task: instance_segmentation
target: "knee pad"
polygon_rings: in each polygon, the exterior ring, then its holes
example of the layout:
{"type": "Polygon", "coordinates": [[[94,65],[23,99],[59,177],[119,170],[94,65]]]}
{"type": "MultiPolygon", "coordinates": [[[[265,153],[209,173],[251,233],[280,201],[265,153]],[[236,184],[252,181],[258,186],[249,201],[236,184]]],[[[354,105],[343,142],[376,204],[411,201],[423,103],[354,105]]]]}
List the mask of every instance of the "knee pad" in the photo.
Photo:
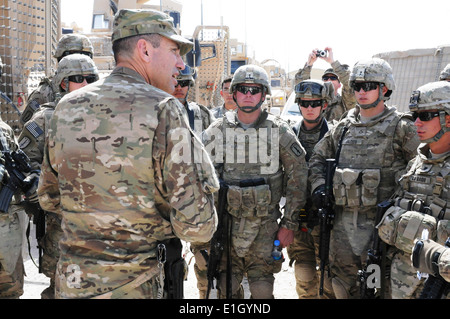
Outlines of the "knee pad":
{"type": "Polygon", "coordinates": [[[350,288],[347,284],[338,278],[337,277],[333,277],[335,278],[332,278],[332,285],[335,296],[338,299],[349,299],[350,297],[349,292],[348,292],[350,288]]]}
{"type": "Polygon", "coordinates": [[[315,279],[316,273],[316,269],[314,265],[310,264],[298,264],[296,261],[295,266],[295,275],[297,279],[303,282],[309,282],[315,279]]]}
{"type": "Polygon", "coordinates": [[[273,283],[271,283],[267,281],[257,281],[253,282],[249,282],[249,285],[252,299],[273,299],[273,283]]]}

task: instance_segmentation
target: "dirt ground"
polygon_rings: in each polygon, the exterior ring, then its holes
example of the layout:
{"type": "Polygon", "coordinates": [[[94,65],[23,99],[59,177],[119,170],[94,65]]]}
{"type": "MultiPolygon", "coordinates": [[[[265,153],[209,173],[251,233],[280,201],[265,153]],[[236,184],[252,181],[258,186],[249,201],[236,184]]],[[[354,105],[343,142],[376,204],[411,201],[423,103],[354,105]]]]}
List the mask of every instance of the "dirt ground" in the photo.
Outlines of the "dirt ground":
{"type": "MultiPolygon", "coordinates": [[[[37,269],[29,255],[27,245],[25,241],[25,246],[23,250],[23,255],[26,275],[24,285],[24,293],[21,297],[21,299],[40,299],[40,294],[49,284],[49,278],[42,274],[39,274],[37,269]]],[[[289,266],[289,260],[286,252],[284,249],[283,253],[286,259],[282,266],[282,270],[277,274],[275,274],[274,295],[275,299],[297,299],[295,288],[294,268],[289,266]]],[[[188,278],[185,282],[184,291],[185,299],[198,299],[199,295],[198,290],[196,286],[197,282],[194,272],[194,261],[192,253],[188,252],[186,255],[186,259],[189,264],[188,278]]],[[[36,247],[36,241],[34,238],[34,229],[32,226],[30,239],[31,251],[32,257],[37,265],[38,261],[38,251],[36,247]]],[[[248,288],[248,285],[244,279],[245,298],[248,299],[250,296],[248,288]]],[[[211,296],[215,296],[215,291],[211,291],[211,296]]]]}

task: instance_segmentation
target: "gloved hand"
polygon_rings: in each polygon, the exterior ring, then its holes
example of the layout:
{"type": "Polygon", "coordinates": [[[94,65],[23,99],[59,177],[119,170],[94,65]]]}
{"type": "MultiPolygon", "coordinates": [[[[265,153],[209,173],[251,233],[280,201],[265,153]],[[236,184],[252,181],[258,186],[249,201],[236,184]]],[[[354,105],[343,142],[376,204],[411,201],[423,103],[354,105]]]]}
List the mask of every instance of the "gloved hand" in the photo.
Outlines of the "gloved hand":
{"type": "Polygon", "coordinates": [[[420,271],[435,276],[439,274],[439,269],[437,263],[440,255],[448,248],[433,241],[428,239],[426,240],[416,239],[415,244],[413,248],[411,258],[413,267],[418,269],[420,271]]]}
{"type": "Polygon", "coordinates": [[[24,182],[28,185],[28,189],[25,194],[25,196],[26,200],[32,203],[38,203],[39,201],[37,193],[37,191],[39,180],[40,171],[32,171],[24,180],[24,182]]]}
{"type": "Polygon", "coordinates": [[[326,207],[328,202],[327,195],[326,197],[325,190],[325,184],[319,186],[313,191],[311,199],[313,204],[314,204],[317,209],[321,209],[326,207]]]}

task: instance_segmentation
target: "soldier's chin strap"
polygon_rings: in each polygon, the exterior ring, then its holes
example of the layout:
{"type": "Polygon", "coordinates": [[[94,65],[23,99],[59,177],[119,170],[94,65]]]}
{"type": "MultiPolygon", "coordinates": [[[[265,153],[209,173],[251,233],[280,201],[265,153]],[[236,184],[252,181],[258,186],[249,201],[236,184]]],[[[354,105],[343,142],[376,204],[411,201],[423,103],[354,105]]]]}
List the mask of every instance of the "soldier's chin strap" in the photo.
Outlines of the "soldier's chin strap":
{"type": "MultiPolygon", "coordinates": [[[[383,95],[382,89],[384,86],[384,84],[380,83],[379,86],[379,92],[377,100],[375,102],[368,104],[357,104],[363,109],[369,109],[377,106],[380,101],[385,101],[389,99],[389,96],[387,95],[383,95]]],[[[387,92],[386,94],[388,94],[387,92]]]]}
{"type": "Polygon", "coordinates": [[[447,115],[445,111],[441,110],[439,113],[440,124],[441,128],[439,132],[438,132],[432,137],[425,140],[421,140],[421,142],[426,143],[430,143],[438,141],[445,133],[450,131],[450,127],[446,127],[446,115],[447,115]]]}
{"type": "Polygon", "coordinates": [[[255,111],[260,108],[264,101],[263,97],[265,97],[265,89],[263,86],[263,89],[260,101],[258,104],[252,107],[253,106],[242,106],[242,107],[238,104],[236,99],[234,95],[233,94],[233,99],[240,110],[245,113],[251,113],[255,111]]]}

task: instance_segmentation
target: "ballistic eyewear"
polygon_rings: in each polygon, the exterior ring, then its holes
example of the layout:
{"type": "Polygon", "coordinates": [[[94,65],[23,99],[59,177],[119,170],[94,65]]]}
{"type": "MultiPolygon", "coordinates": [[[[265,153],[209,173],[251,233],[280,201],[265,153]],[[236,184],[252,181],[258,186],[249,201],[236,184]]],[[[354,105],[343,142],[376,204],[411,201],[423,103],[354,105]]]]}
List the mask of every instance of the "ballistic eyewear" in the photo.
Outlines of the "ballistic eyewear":
{"type": "Polygon", "coordinates": [[[305,82],[307,83],[301,82],[295,86],[295,92],[298,94],[303,94],[310,90],[312,95],[317,95],[321,96],[322,94],[322,88],[323,88],[320,84],[311,82],[305,82]]]}
{"type": "Polygon", "coordinates": [[[319,107],[323,106],[323,101],[321,100],[300,100],[298,104],[302,107],[306,108],[310,106],[313,108],[319,107]]]}
{"type": "Polygon", "coordinates": [[[97,81],[97,76],[93,75],[85,75],[87,76],[81,75],[73,75],[68,77],[69,81],[74,82],[79,84],[84,82],[85,78],[88,84],[93,83],[93,82],[97,81]]]}
{"type": "Polygon", "coordinates": [[[418,117],[422,122],[431,120],[435,117],[437,117],[439,116],[439,112],[437,111],[429,111],[427,112],[412,112],[412,115],[415,122],[418,117]]]}
{"type": "Polygon", "coordinates": [[[252,94],[250,95],[255,95],[262,92],[263,89],[261,87],[249,86],[244,86],[240,85],[242,86],[237,86],[236,90],[245,95],[249,92],[252,94]]]}
{"type": "Polygon", "coordinates": [[[190,84],[190,80],[181,80],[179,81],[178,81],[176,86],[185,87],[189,85],[190,84]]]}
{"type": "Polygon", "coordinates": [[[351,86],[354,91],[358,92],[362,89],[366,92],[377,89],[377,88],[379,84],[378,82],[352,82],[351,86]]]}
{"type": "Polygon", "coordinates": [[[338,80],[338,77],[336,76],[326,76],[326,75],[322,77],[323,82],[324,81],[331,80],[338,80]]]}

